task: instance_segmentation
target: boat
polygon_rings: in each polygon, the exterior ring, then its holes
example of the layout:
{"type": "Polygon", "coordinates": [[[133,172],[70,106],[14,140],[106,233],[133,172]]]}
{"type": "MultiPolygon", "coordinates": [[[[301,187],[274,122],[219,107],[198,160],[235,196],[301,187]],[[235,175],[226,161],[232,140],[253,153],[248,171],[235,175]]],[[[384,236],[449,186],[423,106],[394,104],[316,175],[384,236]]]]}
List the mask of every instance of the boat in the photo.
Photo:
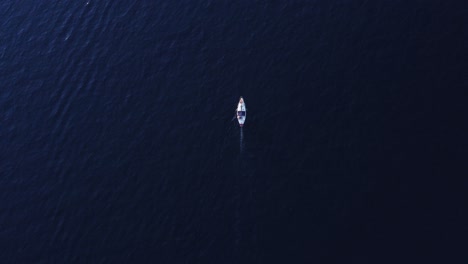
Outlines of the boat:
{"type": "Polygon", "coordinates": [[[245,103],[242,96],[241,96],[237,107],[236,112],[237,119],[241,128],[244,124],[246,119],[246,108],[245,103]]]}

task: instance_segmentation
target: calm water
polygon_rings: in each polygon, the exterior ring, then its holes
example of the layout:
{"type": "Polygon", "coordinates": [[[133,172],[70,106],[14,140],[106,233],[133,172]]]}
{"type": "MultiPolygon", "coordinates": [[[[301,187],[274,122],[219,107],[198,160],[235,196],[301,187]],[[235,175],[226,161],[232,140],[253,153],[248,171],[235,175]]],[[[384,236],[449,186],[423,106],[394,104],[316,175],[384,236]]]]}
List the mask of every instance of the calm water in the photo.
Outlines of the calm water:
{"type": "Polygon", "coordinates": [[[422,183],[405,175],[430,175],[438,165],[433,163],[434,155],[445,148],[428,131],[433,128],[429,123],[445,119],[434,114],[437,104],[433,97],[437,89],[456,85],[464,73],[459,57],[464,48],[466,7],[444,6],[442,1],[423,2],[391,1],[137,1],[7,1],[0,2],[0,263],[341,263],[414,263],[422,258],[448,260],[438,245],[451,242],[451,232],[439,227],[443,217],[431,207],[436,201],[429,186],[437,181],[429,178],[422,183]],[[244,96],[248,110],[246,125],[241,130],[232,118],[239,96],[244,96]]]}

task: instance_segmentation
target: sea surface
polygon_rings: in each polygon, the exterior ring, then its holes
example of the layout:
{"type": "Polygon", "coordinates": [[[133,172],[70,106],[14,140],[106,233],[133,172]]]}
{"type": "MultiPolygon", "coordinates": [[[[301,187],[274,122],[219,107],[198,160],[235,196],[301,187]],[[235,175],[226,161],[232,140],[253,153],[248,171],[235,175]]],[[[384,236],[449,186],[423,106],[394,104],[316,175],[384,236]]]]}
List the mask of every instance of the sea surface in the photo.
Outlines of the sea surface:
{"type": "MultiPolygon", "coordinates": [[[[0,1],[0,263],[429,263],[454,263],[463,259],[464,243],[456,243],[468,229],[460,224],[463,207],[444,201],[463,199],[436,178],[449,158],[435,159],[439,153],[456,154],[467,144],[460,142],[454,150],[439,139],[464,134],[464,128],[452,132],[443,125],[454,116],[439,114],[438,92],[451,87],[466,87],[466,19],[468,12],[462,1],[449,4],[444,1],[225,1],[70,0],[18,1],[0,1]],[[245,98],[248,119],[242,129],[232,117],[240,96],[245,98]]],[[[467,187],[465,179],[458,189],[467,187]]]]}

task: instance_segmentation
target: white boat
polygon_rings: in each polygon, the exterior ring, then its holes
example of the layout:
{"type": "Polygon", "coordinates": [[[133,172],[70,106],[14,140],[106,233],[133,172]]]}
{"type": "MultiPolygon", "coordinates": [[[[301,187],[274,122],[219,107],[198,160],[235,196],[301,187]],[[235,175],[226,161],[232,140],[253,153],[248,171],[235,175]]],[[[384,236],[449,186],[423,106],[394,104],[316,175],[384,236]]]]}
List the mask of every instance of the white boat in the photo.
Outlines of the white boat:
{"type": "Polygon", "coordinates": [[[240,127],[243,127],[244,124],[246,119],[246,108],[245,103],[242,96],[240,98],[236,111],[237,120],[238,120],[240,127]]]}

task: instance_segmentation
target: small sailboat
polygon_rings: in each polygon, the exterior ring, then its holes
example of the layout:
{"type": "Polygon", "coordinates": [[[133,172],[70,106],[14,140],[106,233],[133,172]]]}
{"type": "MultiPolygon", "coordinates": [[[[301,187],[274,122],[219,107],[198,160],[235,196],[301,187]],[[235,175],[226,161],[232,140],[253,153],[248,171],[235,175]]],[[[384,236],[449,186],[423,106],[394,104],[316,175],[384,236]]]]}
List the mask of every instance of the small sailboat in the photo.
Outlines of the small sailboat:
{"type": "Polygon", "coordinates": [[[243,126],[245,122],[246,116],[246,108],[245,103],[242,96],[241,96],[237,107],[236,112],[237,119],[239,123],[240,127],[244,127],[243,126]]]}

